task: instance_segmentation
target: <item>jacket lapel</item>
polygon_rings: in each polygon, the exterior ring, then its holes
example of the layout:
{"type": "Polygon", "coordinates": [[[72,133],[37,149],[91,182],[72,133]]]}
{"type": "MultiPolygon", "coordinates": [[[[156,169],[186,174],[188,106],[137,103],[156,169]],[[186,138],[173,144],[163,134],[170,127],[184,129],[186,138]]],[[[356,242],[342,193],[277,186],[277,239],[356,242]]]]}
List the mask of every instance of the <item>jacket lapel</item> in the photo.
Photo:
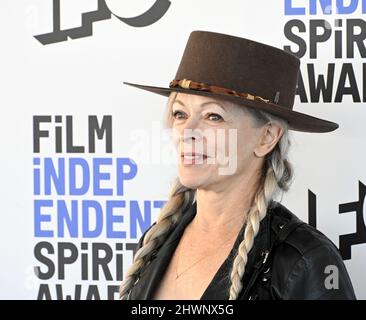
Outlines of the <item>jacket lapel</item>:
{"type": "MultiPolygon", "coordinates": [[[[200,300],[229,300],[229,291],[231,283],[230,278],[234,260],[237,254],[240,244],[244,238],[245,224],[240,231],[229,255],[220,267],[202,296],[200,300]]],[[[261,261],[261,256],[267,245],[267,227],[269,222],[268,215],[261,221],[257,236],[255,237],[252,249],[248,255],[248,259],[242,281],[243,289],[246,289],[247,285],[249,282],[253,272],[253,268],[257,268],[258,262],[261,261]]],[[[239,296],[240,299],[243,299],[243,290],[239,296]]]]}

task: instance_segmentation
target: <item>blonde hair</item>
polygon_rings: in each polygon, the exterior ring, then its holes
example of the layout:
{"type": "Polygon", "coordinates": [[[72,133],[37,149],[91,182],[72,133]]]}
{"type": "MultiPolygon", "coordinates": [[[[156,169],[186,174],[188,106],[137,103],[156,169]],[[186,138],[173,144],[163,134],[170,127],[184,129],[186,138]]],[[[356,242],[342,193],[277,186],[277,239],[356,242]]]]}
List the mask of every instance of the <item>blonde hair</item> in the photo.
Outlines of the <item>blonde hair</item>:
{"type": "MultiPolygon", "coordinates": [[[[253,246],[254,240],[258,232],[261,220],[266,216],[268,206],[271,200],[281,193],[288,191],[293,175],[293,168],[287,158],[290,144],[290,141],[287,121],[260,110],[242,106],[247,113],[251,114],[255,125],[259,127],[269,122],[279,122],[284,130],[283,134],[271,152],[266,155],[258,187],[254,196],[254,204],[248,213],[244,233],[244,237],[239,246],[233,265],[230,276],[231,285],[229,291],[229,300],[236,300],[242,289],[242,278],[244,274],[248,258],[248,254],[253,246]]],[[[196,190],[185,187],[181,184],[179,178],[176,178],[169,195],[167,201],[161,210],[156,223],[146,234],[141,248],[136,252],[132,264],[127,271],[124,279],[120,287],[120,299],[127,299],[128,294],[138,279],[141,269],[148,263],[151,253],[162,244],[180,220],[184,211],[195,200],[196,190]]],[[[169,127],[171,124],[171,111],[172,105],[178,92],[172,92],[169,97],[165,117],[165,126],[169,127]]]]}

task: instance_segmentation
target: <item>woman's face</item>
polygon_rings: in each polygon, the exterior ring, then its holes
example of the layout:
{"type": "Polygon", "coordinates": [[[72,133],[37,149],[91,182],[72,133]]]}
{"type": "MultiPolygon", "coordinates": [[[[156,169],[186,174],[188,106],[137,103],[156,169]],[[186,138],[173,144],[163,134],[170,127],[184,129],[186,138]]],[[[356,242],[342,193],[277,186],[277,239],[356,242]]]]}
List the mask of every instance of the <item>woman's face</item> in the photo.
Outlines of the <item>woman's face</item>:
{"type": "Polygon", "coordinates": [[[227,182],[232,179],[239,179],[242,175],[251,173],[258,168],[263,159],[256,156],[253,151],[257,148],[263,134],[263,128],[255,128],[252,117],[241,106],[209,97],[190,94],[178,93],[172,105],[171,111],[173,135],[178,154],[179,172],[180,181],[185,186],[196,189],[198,188],[209,189],[215,185],[220,188],[224,188],[227,182]]]}

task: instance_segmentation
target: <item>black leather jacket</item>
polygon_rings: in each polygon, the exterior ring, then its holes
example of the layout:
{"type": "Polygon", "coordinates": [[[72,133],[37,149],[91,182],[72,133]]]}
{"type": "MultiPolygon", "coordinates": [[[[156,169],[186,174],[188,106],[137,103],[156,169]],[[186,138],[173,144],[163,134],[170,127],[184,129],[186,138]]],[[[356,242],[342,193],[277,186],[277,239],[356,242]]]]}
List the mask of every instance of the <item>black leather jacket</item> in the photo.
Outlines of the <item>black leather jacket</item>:
{"type": "MultiPolygon", "coordinates": [[[[255,238],[253,247],[248,256],[248,260],[243,278],[243,288],[238,298],[240,300],[265,300],[292,299],[305,300],[328,299],[344,299],[351,300],[356,299],[350,279],[342,259],[336,246],[322,233],[298,218],[284,206],[273,200],[268,208],[266,217],[261,221],[259,231],[255,238]]],[[[181,220],[165,242],[150,255],[149,261],[141,271],[139,279],[130,291],[128,299],[151,299],[153,293],[159,283],[178,244],[185,227],[193,218],[196,213],[196,202],[185,211],[181,220]]],[[[244,235],[244,226],[243,226],[228,257],[221,266],[203,294],[200,300],[225,300],[229,298],[230,276],[233,259],[235,258],[238,247],[244,235]]],[[[141,245],[147,229],[138,242],[135,253],[141,245]]]]}

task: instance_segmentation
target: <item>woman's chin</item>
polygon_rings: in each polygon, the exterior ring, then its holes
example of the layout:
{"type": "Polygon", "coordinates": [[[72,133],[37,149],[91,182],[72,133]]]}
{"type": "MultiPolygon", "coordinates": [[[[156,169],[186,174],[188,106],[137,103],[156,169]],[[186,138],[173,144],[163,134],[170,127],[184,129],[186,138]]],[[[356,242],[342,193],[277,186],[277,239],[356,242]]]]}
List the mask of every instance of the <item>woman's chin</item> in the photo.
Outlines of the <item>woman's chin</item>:
{"type": "Polygon", "coordinates": [[[185,174],[180,174],[179,177],[181,184],[188,188],[192,189],[196,189],[203,185],[202,184],[204,180],[202,176],[195,174],[196,175],[190,174],[183,173],[185,174]]]}

